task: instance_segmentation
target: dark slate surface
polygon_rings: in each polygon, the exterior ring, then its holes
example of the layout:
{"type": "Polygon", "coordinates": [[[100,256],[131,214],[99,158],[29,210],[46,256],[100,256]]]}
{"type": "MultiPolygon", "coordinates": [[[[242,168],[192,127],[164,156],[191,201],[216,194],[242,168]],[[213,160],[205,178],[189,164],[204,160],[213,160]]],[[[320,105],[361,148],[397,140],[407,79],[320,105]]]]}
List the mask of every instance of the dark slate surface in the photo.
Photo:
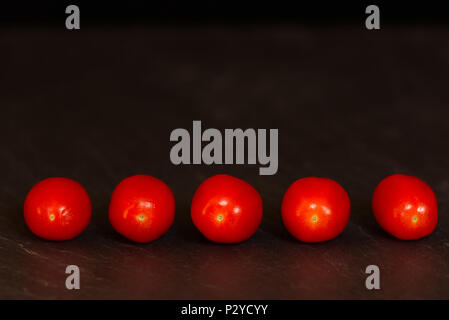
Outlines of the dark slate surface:
{"type": "Polygon", "coordinates": [[[95,29],[84,28],[78,32],[44,29],[0,29],[0,298],[69,298],[195,299],[412,298],[449,298],[449,93],[447,80],[449,63],[449,30],[444,27],[384,27],[379,33],[348,27],[255,27],[157,28],[132,27],[95,29]],[[178,127],[191,128],[192,120],[202,120],[203,127],[228,128],[279,128],[279,172],[274,176],[259,176],[257,166],[173,166],[169,160],[169,132],[178,127]],[[264,202],[264,218],[260,229],[249,241],[238,245],[218,245],[207,242],[194,228],[189,215],[190,200],[196,188],[206,177],[217,173],[228,173],[247,180],[259,190],[264,202]],[[308,245],[294,240],[282,226],[279,209],[282,196],[289,184],[298,178],[312,175],[334,178],[345,187],[353,201],[350,224],[340,237],[327,243],[308,245]],[[112,189],[121,179],[136,173],[151,174],[167,182],[175,194],[177,207],[175,224],[164,237],[151,244],[136,245],[120,237],[110,227],[107,218],[107,206],[112,189]],[[440,217],[437,229],[429,238],[409,242],[399,241],[384,233],[375,223],[370,208],[370,198],[376,184],[390,173],[408,173],[422,178],[433,187],[438,196],[440,217]],[[32,185],[49,176],[68,176],[81,182],[90,194],[94,209],[91,224],[81,236],[71,241],[56,244],[38,239],[25,226],[22,214],[23,200],[32,185]],[[381,267],[381,291],[366,291],[364,269],[371,263],[381,267]],[[65,266],[76,263],[81,269],[81,291],[65,290],[65,266]]]}

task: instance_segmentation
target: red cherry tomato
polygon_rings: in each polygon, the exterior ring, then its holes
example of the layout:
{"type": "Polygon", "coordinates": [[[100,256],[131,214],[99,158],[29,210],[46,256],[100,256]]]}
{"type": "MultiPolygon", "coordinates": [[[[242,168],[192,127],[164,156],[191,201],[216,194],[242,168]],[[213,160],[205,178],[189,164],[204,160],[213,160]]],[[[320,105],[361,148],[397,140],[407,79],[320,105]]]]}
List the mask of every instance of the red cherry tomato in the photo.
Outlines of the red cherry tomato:
{"type": "Polygon", "coordinates": [[[381,227],[386,231],[397,238],[404,240],[412,240],[424,237],[432,233],[437,224],[438,216],[438,212],[436,196],[430,186],[420,179],[412,176],[399,174],[394,174],[383,179],[377,186],[374,192],[372,200],[372,207],[375,218],[381,227]]]}
{"type": "Polygon", "coordinates": [[[87,226],[91,217],[91,203],[88,195],[84,188],[77,182],[71,179],[55,177],[46,179],[33,186],[25,199],[24,208],[24,216],[26,223],[31,231],[38,236],[45,239],[58,241],[72,239],[81,233],[87,226]]]}
{"type": "Polygon", "coordinates": [[[221,174],[208,178],[199,186],[194,195],[191,206],[191,216],[194,224],[205,237],[212,241],[220,243],[236,243],[241,242],[251,237],[256,231],[261,223],[262,217],[263,207],[261,198],[257,190],[243,180],[227,175],[221,174]]]}
{"type": "Polygon", "coordinates": [[[109,219],[111,224],[116,231],[125,237],[136,242],[144,243],[153,241],[166,233],[173,223],[175,215],[175,202],[173,194],[169,187],[162,181],[151,176],[145,175],[135,175],[122,180],[118,185],[113,192],[109,208],[109,219]]]}
{"type": "Polygon", "coordinates": [[[308,177],[296,181],[288,188],[284,196],[281,209],[283,222],[288,231],[297,239],[304,242],[320,242],[329,240],[338,236],[344,229],[349,219],[350,213],[350,200],[345,190],[336,182],[330,179],[315,177],[308,177]]]}

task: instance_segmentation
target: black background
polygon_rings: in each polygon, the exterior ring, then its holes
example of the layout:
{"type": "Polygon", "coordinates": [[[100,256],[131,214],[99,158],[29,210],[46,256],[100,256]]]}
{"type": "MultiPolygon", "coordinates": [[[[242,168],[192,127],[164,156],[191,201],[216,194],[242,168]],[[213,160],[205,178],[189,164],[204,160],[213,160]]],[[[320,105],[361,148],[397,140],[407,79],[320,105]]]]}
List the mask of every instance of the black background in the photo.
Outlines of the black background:
{"type": "Polygon", "coordinates": [[[234,0],[224,1],[210,0],[188,1],[117,1],[96,0],[98,1],[24,1],[18,2],[10,1],[2,4],[0,12],[0,23],[18,26],[22,26],[26,24],[59,26],[61,20],[65,20],[65,15],[61,15],[69,4],[79,5],[82,12],[83,23],[92,24],[126,25],[133,24],[194,24],[198,23],[251,24],[303,23],[318,24],[353,23],[359,24],[360,20],[365,17],[365,8],[372,4],[380,6],[382,10],[382,21],[390,23],[411,23],[446,24],[448,15],[444,1],[429,1],[425,2],[400,0],[394,1],[358,1],[354,0],[344,1],[288,1],[284,0],[274,1],[240,1],[234,0]]]}
{"type": "Polygon", "coordinates": [[[294,299],[449,298],[449,225],[448,94],[449,41],[446,14],[440,4],[426,3],[425,7],[399,1],[381,8],[381,31],[366,31],[364,5],[310,3],[293,6],[286,5],[221,3],[182,5],[175,2],[146,5],[111,3],[112,7],[81,2],[81,31],[65,30],[65,4],[7,4],[1,9],[0,50],[0,298],[59,298],[186,299],[294,299]],[[192,120],[202,120],[204,128],[279,128],[279,172],[274,176],[258,176],[258,166],[173,166],[169,159],[169,133],[177,127],[191,128],[192,120]],[[228,173],[246,180],[260,191],[264,204],[264,219],[258,231],[247,243],[225,246],[206,242],[190,221],[189,206],[194,191],[203,180],[216,173],[228,173]],[[335,179],[347,189],[352,201],[351,221],[343,234],[333,241],[308,246],[293,239],[282,226],[279,209],[283,193],[294,180],[307,176],[323,176],[335,179]],[[136,245],[118,236],[108,224],[107,210],[110,194],[121,179],[140,172],[162,178],[175,193],[177,208],[175,224],[165,236],[151,244],[136,245]],[[439,200],[440,218],[437,229],[430,237],[417,241],[398,241],[382,231],[371,216],[370,199],[375,186],[384,176],[394,173],[414,174],[432,185],[439,200]],[[23,201],[31,186],[48,176],[66,176],[80,181],[90,194],[94,209],[91,224],[79,238],[61,244],[37,239],[25,226],[22,214],[23,201]],[[65,290],[65,266],[76,263],[81,269],[81,291],[65,290]],[[381,291],[365,290],[365,266],[376,263],[381,269],[381,291]]]}

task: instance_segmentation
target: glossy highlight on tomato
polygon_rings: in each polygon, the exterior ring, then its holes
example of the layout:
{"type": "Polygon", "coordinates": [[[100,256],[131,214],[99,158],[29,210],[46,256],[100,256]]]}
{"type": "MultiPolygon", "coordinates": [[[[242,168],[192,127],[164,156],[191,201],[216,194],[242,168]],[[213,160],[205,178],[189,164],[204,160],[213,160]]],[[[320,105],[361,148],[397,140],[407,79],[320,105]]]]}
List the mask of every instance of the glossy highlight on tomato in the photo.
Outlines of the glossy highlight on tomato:
{"type": "Polygon", "coordinates": [[[373,194],[372,201],[372,207],[375,218],[379,225],[387,232],[399,239],[406,240],[415,240],[430,235],[436,227],[438,219],[437,199],[433,191],[429,185],[422,180],[414,176],[399,174],[394,174],[383,179],[377,186],[373,194]]]}
{"type": "Polygon", "coordinates": [[[301,241],[310,243],[330,240],[338,236],[344,229],[348,222],[350,214],[350,200],[345,190],[336,182],[328,178],[314,177],[309,177],[296,180],[287,190],[282,201],[281,209],[283,222],[287,230],[296,238],[301,241]]]}
{"type": "Polygon", "coordinates": [[[147,175],[134,175],[123,180],[119,183],[113,192],[110,203],[109,210],[109,219],[111,224],[116,231],[125,237],[135,242],[144,243],[153,241],[160,237],[167,232],[173,223],[175,215],[175,200],[172,192],[168,186],[162,181],[154,177],[147,175]]]}
{"type": "Polygon", "coordinates": [[[229,175],[220,174],[210,177],[203,182],[196,191],[192,200],[191,209],[191,217],[194,224],[203,235],[208,239],[214,242],[221,243],[238,243],[246,240],[252,236],[257,230],[261,222],[263,213],[263,207],[262,200],[256,189],[246,182],[242,180],[229,175]]]}
{"type": "Polygon", "coordinates": [[[26,197],[24,205],[24,215],[25,221],[30,230],[36,235],[44,239],[57,241],[68,240],[77,236],[86,228],[90,221],[92,208],[89,197],[85,189],[77,182],[71,179],[60,177],[51,177],[43,180],[36,184],[29,192],[26,197]]]}

